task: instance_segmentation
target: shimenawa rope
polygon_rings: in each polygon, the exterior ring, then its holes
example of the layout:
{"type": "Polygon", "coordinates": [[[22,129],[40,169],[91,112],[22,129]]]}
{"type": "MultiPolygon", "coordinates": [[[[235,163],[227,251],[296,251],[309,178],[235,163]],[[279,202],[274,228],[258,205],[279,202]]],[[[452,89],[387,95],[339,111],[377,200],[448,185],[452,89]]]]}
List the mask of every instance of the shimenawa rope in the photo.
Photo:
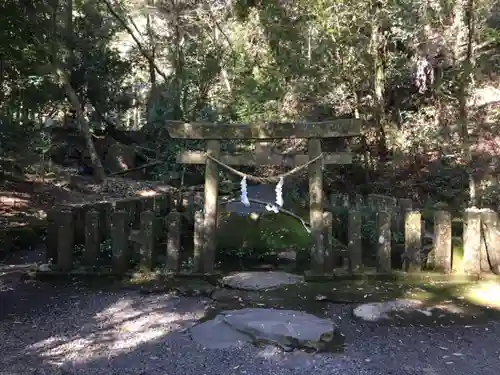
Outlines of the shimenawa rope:
{"type": "Polygon", "coordinates": [[[286,177],[288,177],[304,169],[313,163],[323,158],[323,153],[322,153],[314,158],[310,160],[306,163],[296,167],[289,171],[285,173],[276,176],[264,177],[258,177],[253,175],[247,174],[237,170],[217,159],[206,153],[206,157],[211,160],[223,167],[229,171],[243,178],[259,183],[266,184],[278,182],[286,177]]]}
{"type": "MultiPolygon", "coordinates": [[[[322,153],[316,157],[310,160],[306,163],[295,168],[285,173],[276,176],[266,177],[259,177],[244,173],[231,167],[207,153],[206,157],[235,174],[241,177],[241,196],[240,200],[246,207],[250,206],[250,202],[254,201],[254,203],[262,204],[262,201],[256,202],[256,201],[248,198],[247,193],[247,179],[251,180],[258,183],[270,183],[278,181],[275,191],[276,191],[276,197],[275,204],[270,203],[266,204],[266,209],[275,213],[284,212],[282,208],[283,204],[283,193],[282,193],[284,182],[284,178],[294,174],[310,165],[311,164],[321,159],[323,155],[322,153]]],[[[307,228],[302,219],[300,219],[305,228],[307,228]]]]}

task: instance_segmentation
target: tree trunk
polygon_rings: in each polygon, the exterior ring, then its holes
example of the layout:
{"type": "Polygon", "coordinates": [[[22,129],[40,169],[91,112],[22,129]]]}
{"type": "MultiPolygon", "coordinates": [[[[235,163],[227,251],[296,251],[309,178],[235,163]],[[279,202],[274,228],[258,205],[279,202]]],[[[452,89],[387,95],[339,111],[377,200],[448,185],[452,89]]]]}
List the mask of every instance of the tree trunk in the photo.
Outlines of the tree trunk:
{"type": "Polygon", "coordinates": [[[51,49],[51,63],[55,66],[59,60],[58,57],[58,43],[59,39],[58,32],[58,22],[57,15],[58,17],[59,0],[53,0],[52,5],[52,12],[51,16],[52,26],[52,39],[50,47],[51,49]]]}
{"type": "Polygon", "coordinates": [[[74,63],[74,44],[73,39],[74,41],[73,28],[73,0],[66,0],[66,28],[65,33],[66,35],[65,42],[68,54],[67,59],[67,64],[68,72],[72,71],[74,63]]]}
{"type": "MultiPolygon", "coordinates": [[[[152,15],[147,14],[146,27],[146,32],[148,36],[149,40],[150,51],[151,59],[148,63],[150,79],[151,89],[157,86],[157,82],[155,65],[156,49],[156,42],[155,37],[152,26],[152,15]]],[[[155,5],[154,0],[148,0],[148,6],[154,7],[155,5]]]]}
{"type": "Polygon", "coordinates": [[[381,11],[381,4],[374,2],[372,6],[375,13],[374,20],[372,24],[371,41],[371,47],[373,70],[373,86],[375,103],[374,112],[374,116],[375,124],[378,130],[377,144],[378,154],[380,161],[384,162],[387,155],[387,141],[385,131],[385,102],[384,98],[385,90],[385,50],[386,42],[382,30],[383,21],[381,11]]]}
{"type": "Polygon", "coordinates": [[[78,123],[84,137],[91,160],[92,165],[94,172],[94,178],[97,183],[102,183],[106,177],[105,172],[98,154],[97,153],[92,138],[89,125],[85,118],[77,95],[70,83],[67,75],[61,68],[54,68],[55,72],[63,86],[70,102],[76,112],[78,123]]]}
{"type": "Polygon", "coordinates": [[[81,130],[85,140],[91,161],[94,173],[94,178],[97,183],[102,183],[106,176],[100,158],[96,151],[92,138],[89,125],[84,116],[82,106],[77,94],[71,84],[69,77],[73,68],[74,64],[73,21],[73,0],[66,0],[65,9],[65,15],[66,19],[64,32],[65,34],[64,43],[67,53],[67,58],[65,64],[69,76],[63,69],[58,67],[57,40],[57,16],[59,4],[59,0],[54,0],[52,6],[53,35],[54,39],[51,52],[52,68],[57,77],[64,88],[67,97],[76,114],[79,126],[81,130]]]}
{"type": "MultiPolygon", "coordinates": [[[[464,34],[466,46],[466,53],[462,61],[458,99],[459,103],[459,116],[458,120],[460,128],[464,158],[468,173],[469,195],[469,204],[472,206],[477,206],[476,186],[472,164],[471,146],[472,145],[468,130],[468,110],[467,103],[473,81],[473,66],[474,62],[473,49],[473,44],[475,31],[474,14],[474,0],[462,0],[457,3],[455,17],[462,16],[466,32],[464,34]]],[[[463,44],[458,39],[455,54],[457,58],[460,56],[459,46],[463,44]]]]}
{"type": "Polygon", "coordinates": [[[174,68],[174,93],[173,104],[174,108],[173,119],[175,120],[179,120],[183,118],[183,109],[181,105],[182,99],[183,74],[184,66],[184,59],[182,47],[182,33],[180,24],[181,20],[181,10],[178,3],[175,10],[176,14],[175,23],[175,35],[174,39],[175,51],[173,64],[174,68]]]}
{"type": "MultiPolygon", "coordinates": [[[[0,87],[3,87],[4,75],[4,58],[2,54],[0,54],[0,87]]],[[[4,98],[4,94],[3,90],[0,90],[0,106],[2,106],[4,98]]]]}

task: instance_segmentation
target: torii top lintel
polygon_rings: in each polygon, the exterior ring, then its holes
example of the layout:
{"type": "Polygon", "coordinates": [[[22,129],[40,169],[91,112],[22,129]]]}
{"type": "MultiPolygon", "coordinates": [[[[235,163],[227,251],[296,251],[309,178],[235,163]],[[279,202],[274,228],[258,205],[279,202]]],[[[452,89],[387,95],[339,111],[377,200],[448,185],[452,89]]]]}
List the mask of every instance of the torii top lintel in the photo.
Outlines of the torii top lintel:
{"type": "Polygon", "coordinates": [[[254,139],[258,140],[271,139],[305,138],[351,137],[360,135],[362,121],[358,119],[345,118],[330,121],[318,122],[266,122],[249,124],[229,123],[193,122],[173,121],[168,121],[166,126],[171,138],[196,139],[210,139],[214,140],[233,139],[254,139]]]}

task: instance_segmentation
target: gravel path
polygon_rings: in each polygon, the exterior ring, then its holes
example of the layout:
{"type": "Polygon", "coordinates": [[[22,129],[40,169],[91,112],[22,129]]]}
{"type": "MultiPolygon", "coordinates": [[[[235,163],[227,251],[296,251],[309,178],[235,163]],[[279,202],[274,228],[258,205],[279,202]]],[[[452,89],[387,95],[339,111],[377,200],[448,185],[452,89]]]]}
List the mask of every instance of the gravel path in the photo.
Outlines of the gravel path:
{"type": "Polygon", "coordinates": [[[270,347],[258,348],[247,346],[230,350],[204,350],[192,342],[186,330],[203,316],[207,301],[201,299],[161,295],[142,295],[132,291],[108,292],[49,286],[45,284],[23,283],[21,291],[0,293],[0,375],[58,374],[155,375],[219,375],[246,374],[250,375],[279,374],[303,375],[305,371],[320,374],[360,375],[364,374],[397,375],[454,375],[497,375],[500,367],[500,322],[493,322],[484,326],[439,328],[362,325],[350,319],[350,306],[331,305],[328,314],[342,325],[348,345],[344,354],[328,354],[282,353],[270,347]]]}

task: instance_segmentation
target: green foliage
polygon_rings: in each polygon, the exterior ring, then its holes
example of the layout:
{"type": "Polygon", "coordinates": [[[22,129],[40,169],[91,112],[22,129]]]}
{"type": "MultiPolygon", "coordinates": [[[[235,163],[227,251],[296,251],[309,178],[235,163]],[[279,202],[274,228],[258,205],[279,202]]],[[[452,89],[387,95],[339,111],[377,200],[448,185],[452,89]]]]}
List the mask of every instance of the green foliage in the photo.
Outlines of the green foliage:
{"type": "Polygon", "coordinates": [[[120,102],[120,97],[129,88],[121,82],[131,73],[132,61],[121,56],[116,49],[110,47],[112,40],[120,29],[109,15],[105,16],[95,10],[87,8],[82,15],[74,18],[74,32],[73,39],[78,41],[74,53],[74,63],[71,73],[71,84],[75,90],[92,103],[96,103],[101,111],[105,113],[112,110],[121,111],[128,109],[129,105],[125,102],[120,102]]]}
{"type": "Polygon", "coordinates": [[[250,11],[258,5],[259,5],[260,1],[258,0],[233,0],[231,4],[236,17],[239,21],[246,21],[250,15],[250,11]]]}
{"type": "Polygon", "coordinates": [[[244,263],[251,260],[256,261],[265,259],[271,255],[275,255],[281,251],[285,251],[307,249],[311,246],[311,236],[295,218],[282,214],[264,214],[257,221],[249,216],[241,216],[234,214],[226,214],[222,214],[220,228],[218,232],[218,257],[223,261],[227,262],[244,263]]]}
{"type": "MultiPolygon", "coordinates": [[[[366,265],[375,264],[377,243],[378,243],[378,238],[376,220],[376,212],[368,207],[364,207],[360,210],[361,218],[361,237],[364,261],[366,265]]],[[[333,227],[334,237],[344,244],[348,244],[348,222],[349,208],[337,206],[333,208],[333,227]]],[[[391,233],[392,241],[395,251],[404,243],[404,232],[397,232],[393,230],[391,233]]]]}
{"type": "MultiPolygon", "coordinates": [[[[173,142],[165,133],[164,125],[166,120],[252,122],[264,120],[320,120],[339,115],[349,115],[357,111],[366,122],[364,130],[369,146],[382,130],[373,120],[375,91],[373,63],[379,54],[383,60],[385,86],[381,88],[385,104],[384,141],[402,160],[392,162],[389,168],[375,168],[376,160],[367,160],[362,167],[380,172],[379,178],[364,189],[393,189],[391,177],[406,195],[411,188],[421,195],[456,206],[466,200],[467,180],[459,134],[456,125],[461,66],[451,55],[455,46],[463,56],[465,49],[455,43],[454,17],[456,4],[429,5],[413,0],[379,2],[380,15],[375,16],[372,2],[347,0],[332,2],[322,0],[285,2],[274,0],[234,0],[229,4],[189,2],[160,2],[144,10],[139,3],[113,2],[113,9],[130,28],[163,73],[156,71],[133,42],[130,49],[122,40],[127,32],[102,1],[73,1],[71,29],[68,24],[66,3],[43,2],[6,0],[2,3],[0,19],[0,115],[12,130],[2,135],[2,148],[9,149],[34,131],[27,122],[38,123],[67,105],[64,90],[52,74],[50,64],[55,62],[66,69],[83,105],[95,106],[101,113],[119,123],[134,109],[139,113],[137,125],[145,124],[144,130],[154,135],[148,145],[166,159],[165,164],[157,167],[154,173],[159,178],[171,171],[180,172],[174,158],[180,150],[203,148],[202,142],[173,142]],[[440,71],[427,93],[415,93],[413,81],[415,57],[427,54],[440,63],[440,71]],[[453,163],[428,162],[421,176],[411,170],[412,156],[432,154],[438,159],[450,154],[453,163]],[[383,48],[375,49],[375,31],[379,32],[383,48]],[[398,178],[407,168],[412,178],[398,178]],[[434,56],[436,51],[444,51],[445,56],[434,56]]],[[[489,0],[475,5],[477,55],[475,70],[478,85],[488,84],[499,63],[498,5],[489,0]]],[[[486,122],[487,115],[471,113],[469,127],[478,129],[486,122]]],[[[87,113],[92,120],[101,121],[90,109],[87,113]]],[[[487,202],[493,203],[497,193],[492,193],[487,202]]]]}
{"type": "Polygon", "coordinates": [[[12,124],[22,124],[28,121],[39,122],[44,115],[53,115],[56,109],[61,107],[65,99],[65,94],[57,80],[53,76],[52,65],[63,67],[70,65],[67,71],[72,85],[83,104],[90,102],[95,105],[103,112],[124,110],[123,105],[116,100],[126,88],[123,83],[131,68],[131,61],[119,55],[110,44],[120,29],[109,14],[104,13],[103,6],[91,5],[87,2],[74,2],[72,26],[71,33],[67,29],[66,18],[62,16],[63,8],[53,8],[52,3],[7,1],[2,3],[2,12],[0,18],[0,58],[2,95],[0,93],[0,111],[6,121],[12,124]]]}
{"type": "MultiPolygon", "coordinates": [[[[375,217],[375,212],[371,209],[367,207],[363,207],[360,211],[361,217],[361,236],[363,244],[371,246],[377,242],[377,231],[375,217]]],[[[347,244],[348,242],[348,221],[349,209],[345,207],[334,207],[332,211],[334,219],[334,234],[342,243],[347,244]]]]}

